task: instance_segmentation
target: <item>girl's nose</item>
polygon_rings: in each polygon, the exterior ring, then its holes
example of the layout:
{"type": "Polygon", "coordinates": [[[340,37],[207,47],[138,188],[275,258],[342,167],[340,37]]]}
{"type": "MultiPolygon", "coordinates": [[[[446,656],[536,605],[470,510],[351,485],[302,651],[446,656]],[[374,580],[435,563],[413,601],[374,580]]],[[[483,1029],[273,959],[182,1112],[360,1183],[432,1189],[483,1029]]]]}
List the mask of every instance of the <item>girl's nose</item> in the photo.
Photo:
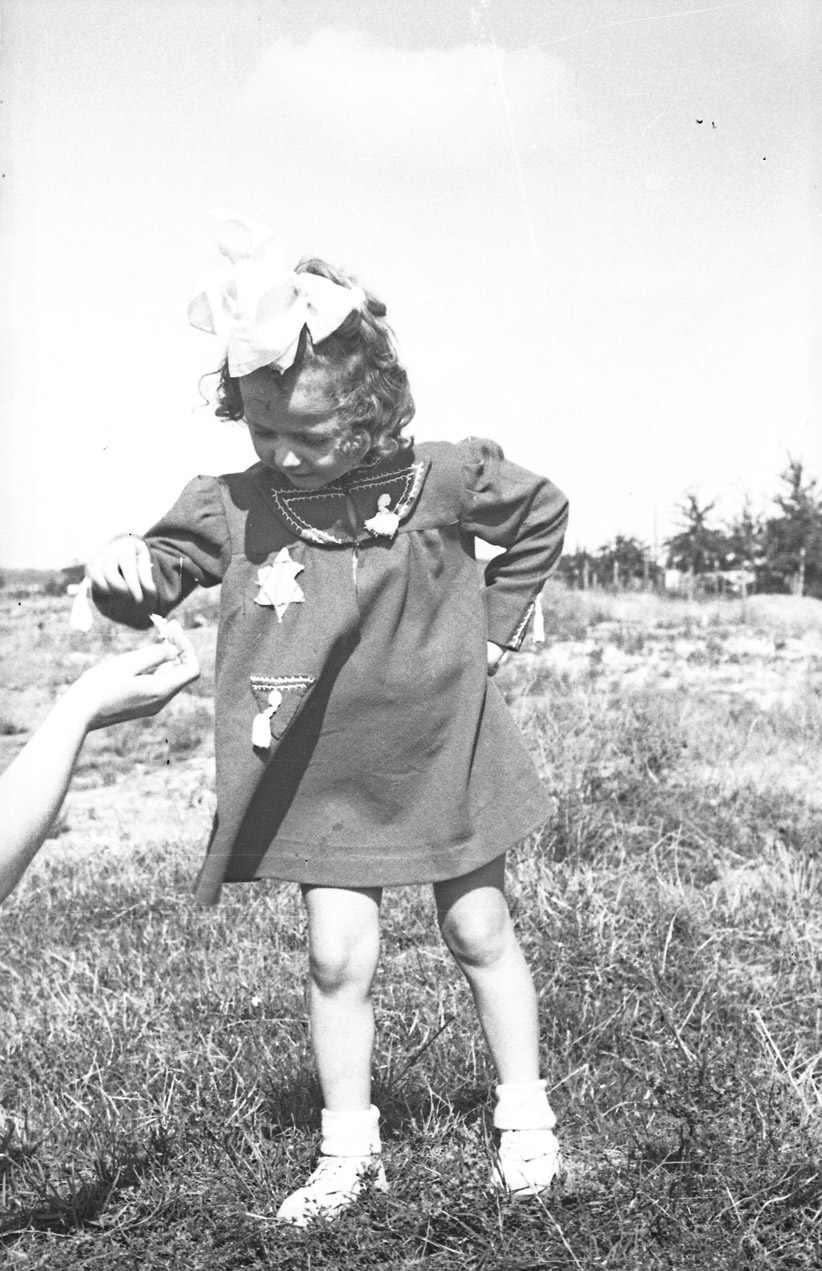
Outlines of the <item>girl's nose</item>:
{"type": "Polygon", "coordinates": [[[283,471],[292,470],[301,466],[301,461],[290,447],[285,446],[275,448],[275,463],[278,468],[283,471]]]}

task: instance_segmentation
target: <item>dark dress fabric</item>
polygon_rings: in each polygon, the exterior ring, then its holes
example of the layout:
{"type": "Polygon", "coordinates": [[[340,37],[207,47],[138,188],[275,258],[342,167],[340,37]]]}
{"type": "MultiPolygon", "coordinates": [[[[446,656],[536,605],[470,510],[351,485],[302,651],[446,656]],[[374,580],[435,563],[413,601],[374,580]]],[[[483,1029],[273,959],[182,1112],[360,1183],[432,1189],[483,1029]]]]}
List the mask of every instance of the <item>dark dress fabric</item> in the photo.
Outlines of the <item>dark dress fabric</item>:
{"type": "MultiPolygon", "coordinates": [[[[505,460],[494,442],[426,443],[313,493],[298,490],[259,463],[243,473],[193,479],[169,513],[147,534],[163,614],[195,586],[222,583],[216,678],[217,816],[196,892],[202,903],[216,903],[222,883],[268,877],[329,886],[370,886],[437,881],[463,875],[493,859],[543,822],[547,799],[524,742],[486,668],[486,639],[518,649],[544,582],[558,560],[567,516],[567,500],[551,483],[505,460]],[[262,587],[271,566],[297,583],[278,610],[262,587]],[[482,589],[474,557],[474,536],[507,549],[489,564],[482,589]],[[397,534],[371,532],[366,523],[388,502],[397,534]],[[271,745],[253,745],[254,719],[266,709],[271,745]]],[[[139,627],[149,625],[146,608],[100,601],[108,615],[139,627]]]]}

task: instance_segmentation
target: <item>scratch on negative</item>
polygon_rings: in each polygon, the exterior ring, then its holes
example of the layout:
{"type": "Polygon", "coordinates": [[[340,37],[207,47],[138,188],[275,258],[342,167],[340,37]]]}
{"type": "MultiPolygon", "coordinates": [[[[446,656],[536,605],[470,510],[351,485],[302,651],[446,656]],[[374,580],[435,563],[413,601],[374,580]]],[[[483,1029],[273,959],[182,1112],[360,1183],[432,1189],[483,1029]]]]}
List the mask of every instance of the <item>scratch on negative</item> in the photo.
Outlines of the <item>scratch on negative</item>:
{"type": "Polygon", "coordinates": [[[538,42],[518,49],[506,50],[510,52],[523,52],[531,49],[551,46],[589,35],[607,29],[645,22],[658,21],[726,10],[731,8],[749,6],[753,0],[734,0],[731,3],[681,11],[620,19],[549,40],[538,42]]]}
{"type": "Polygon", "coordinates": [[[645,128],[642,129],[642,136],[646,133],[662,118],[666,111],[660,111],[655,118],[648,123],[645,128]]]}

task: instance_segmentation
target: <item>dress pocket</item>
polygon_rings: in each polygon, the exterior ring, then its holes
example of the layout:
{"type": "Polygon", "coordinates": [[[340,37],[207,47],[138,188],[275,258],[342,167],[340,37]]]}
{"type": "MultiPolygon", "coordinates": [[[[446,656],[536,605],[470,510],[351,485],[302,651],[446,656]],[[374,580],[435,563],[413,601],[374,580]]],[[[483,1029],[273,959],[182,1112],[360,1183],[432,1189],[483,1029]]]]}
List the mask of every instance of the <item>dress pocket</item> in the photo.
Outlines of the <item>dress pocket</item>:
{"type": "Polygon", "coordinates": [[[265,750],[270,747],[273,741],[281,738],[299,711],[306,696],[314,685],[316,677],[311,675],[285,675],[277,676],[251,675],[250,684],[257,708],[253,722],[251,740],[255,749],[265,750]]]}

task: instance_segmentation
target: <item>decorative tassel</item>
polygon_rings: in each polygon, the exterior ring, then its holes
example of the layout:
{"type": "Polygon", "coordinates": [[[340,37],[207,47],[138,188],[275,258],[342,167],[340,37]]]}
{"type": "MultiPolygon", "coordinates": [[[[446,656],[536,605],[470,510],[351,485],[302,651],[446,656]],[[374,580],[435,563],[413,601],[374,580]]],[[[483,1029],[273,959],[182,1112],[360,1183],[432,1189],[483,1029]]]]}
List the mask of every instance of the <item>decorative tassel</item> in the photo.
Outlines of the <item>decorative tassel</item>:
{"type": "Polygon", "coordinates": [[[91,580],[86,576],[78,586],[74,598],[70,614],[69,622],[71,629],[86,633],[91,630],[93,622],[93,612],[89,600],[89,596],[91,588],[91,580]]]}
{"type": "Polygon", "coordinates": [[[271,719],[281,704],[283,695],[281,691],[275,688],[268,695],[268,706],[254,717],[252,728],[252,744],[253,748],[266,749],[270,748],[272,738],[270,724],[271,719]]]}
{"type": "Polygon", "coordinates": [[[396,534],[399,526],[399,516],[394,512],[390,511],[390,505],[391,499],[389,494],[385,493],[378,497],[377,505],[378,509],[376,515],[364,521],[364,526],[372,536],[393,538],[396,534]]]}
{"type": "Polygon", "coordinates": [[[266,710],[257,714],[253,720],[252,733],[252,747],[262,749],[268,749],[271,744],[270,720],[271,716],[268,710],[266,710]]]}
{"type": "Polygon", "coordinates": [[[545,642],[545,627],[544,616],[542,606],[542,597],[540,592],[535,599],[535,606],[533,619],[532,636],[533,645],[543,645],[545,642]]]}

